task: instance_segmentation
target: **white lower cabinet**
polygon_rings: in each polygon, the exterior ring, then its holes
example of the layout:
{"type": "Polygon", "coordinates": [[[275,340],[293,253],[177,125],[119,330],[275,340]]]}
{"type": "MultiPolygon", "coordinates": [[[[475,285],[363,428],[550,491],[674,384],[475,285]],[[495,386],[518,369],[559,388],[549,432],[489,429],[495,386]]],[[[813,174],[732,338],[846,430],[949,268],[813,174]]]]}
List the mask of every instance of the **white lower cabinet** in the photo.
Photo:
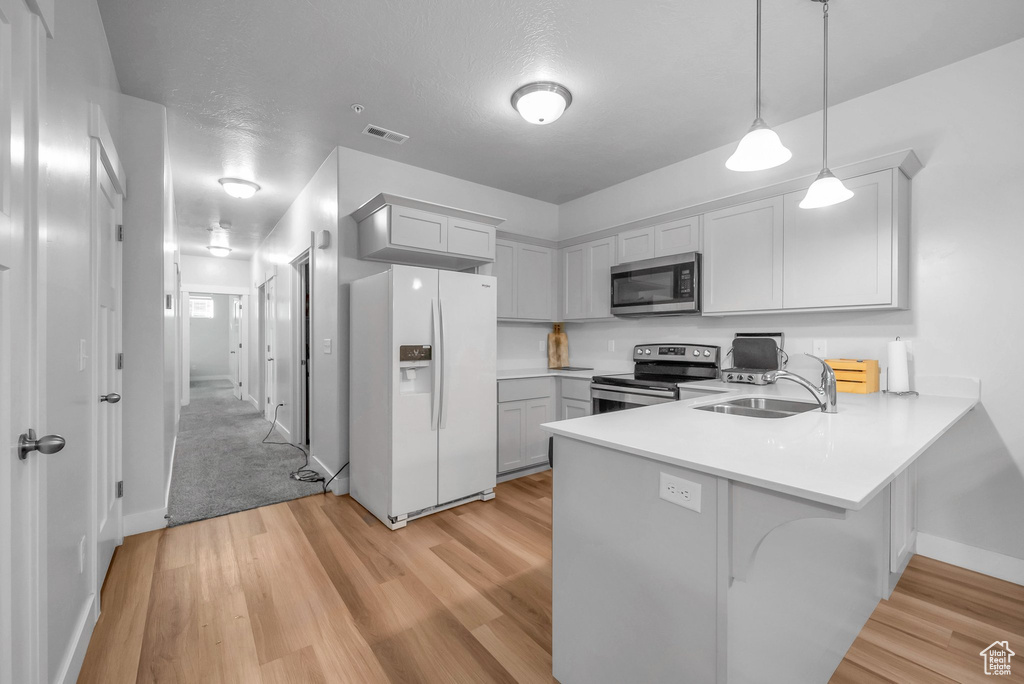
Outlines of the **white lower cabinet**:
{"type": "Polygon", "coordinates": [[[529,379],[500,381],[498,387],[498,441],[497,472],[501,474],[524,468],[534,467],[548,462],[548,434],[541,428],[542,424],[555,421],[555,380],[551,378],[533,378],[529,379]]]}
{"type": "Polygon", "coordinates": [[[560,408],[561,419],[566,420],[583,417],[591,415],[591,402],[577,399],[566,398],[562,397],[560,408]]]}

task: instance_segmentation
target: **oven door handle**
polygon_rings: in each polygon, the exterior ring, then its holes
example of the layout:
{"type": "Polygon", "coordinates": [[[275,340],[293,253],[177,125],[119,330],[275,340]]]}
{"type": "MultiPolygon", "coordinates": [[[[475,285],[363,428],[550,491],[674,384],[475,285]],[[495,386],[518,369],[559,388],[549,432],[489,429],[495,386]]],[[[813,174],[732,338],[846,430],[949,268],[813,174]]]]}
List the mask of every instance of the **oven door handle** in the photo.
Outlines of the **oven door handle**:
{"type": "Polygon", "coordinates": [[[661,397],[672,400],[676,398],[676,392],[664,390],[653,390],[649,389],[592,383],[591,388],[592,392],[596,391],[613,392],[619,394],[643,395],[657,397],[661,397]]]}
{"type": "Polygon", "coordinates": [[[644,406],[673,402],[676,398],[665,395],[656,396],[635,394],[627,392],[622,392],[618,391],[614,392],[592,389],[591,394],[591,400],[606,400],[644,406]]]}

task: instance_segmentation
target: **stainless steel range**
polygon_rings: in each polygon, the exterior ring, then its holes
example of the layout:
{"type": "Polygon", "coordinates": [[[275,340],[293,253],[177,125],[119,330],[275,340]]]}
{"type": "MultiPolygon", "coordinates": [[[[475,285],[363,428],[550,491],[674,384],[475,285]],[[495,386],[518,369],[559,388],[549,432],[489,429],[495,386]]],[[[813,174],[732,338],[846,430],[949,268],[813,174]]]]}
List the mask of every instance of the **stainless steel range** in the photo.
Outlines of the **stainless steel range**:
{"type": "Polygon", "coordinates": [[[679,398],[681,384],[719,378],[721,347],[714,346],[671,343],[637,345],[633,351],[634,370],[632,374],[601,376],[593,376],[591,387],[592,413],[597,414],[675,401],[679,398]]]}

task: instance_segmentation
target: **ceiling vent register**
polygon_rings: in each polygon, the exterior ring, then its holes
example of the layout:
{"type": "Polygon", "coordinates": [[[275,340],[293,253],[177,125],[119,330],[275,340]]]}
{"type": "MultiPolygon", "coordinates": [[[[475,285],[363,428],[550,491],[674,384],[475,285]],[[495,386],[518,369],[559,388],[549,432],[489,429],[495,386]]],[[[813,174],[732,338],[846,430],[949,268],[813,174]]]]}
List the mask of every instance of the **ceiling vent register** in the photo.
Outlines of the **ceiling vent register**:
{"type": "Polygon", "coordinates": [[[401,144],[408,140],[409,136],[374,125],[367,125],[363,132],[364,134],[391,142],[397,144],[401,144]]]}

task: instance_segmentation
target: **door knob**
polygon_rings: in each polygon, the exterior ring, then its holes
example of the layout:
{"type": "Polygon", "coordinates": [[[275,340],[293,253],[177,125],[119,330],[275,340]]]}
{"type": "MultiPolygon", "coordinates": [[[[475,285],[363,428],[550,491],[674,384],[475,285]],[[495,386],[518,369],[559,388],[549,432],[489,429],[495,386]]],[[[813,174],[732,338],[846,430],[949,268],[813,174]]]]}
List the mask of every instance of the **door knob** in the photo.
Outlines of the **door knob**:
{"type": "Polygon", "coordinates": [[[33,429],[29,429],[28,431],[20,436],[18,447],[19,459],[25,460],[30,453],[34,451],[38,451],[43,454],[54,454],[62,450],[66,443],[65,439],[58,435],[47,435],[39,439],[36,438],[36,434],[33,429]]]}
{"type": "Polygon", "coordinates": [[[110,404],[114,404],[118,403],[121,399],[120,395],[116,393],[108,393],[110,394],[100,396],[100,402],[109,402],[110,404]]]}

